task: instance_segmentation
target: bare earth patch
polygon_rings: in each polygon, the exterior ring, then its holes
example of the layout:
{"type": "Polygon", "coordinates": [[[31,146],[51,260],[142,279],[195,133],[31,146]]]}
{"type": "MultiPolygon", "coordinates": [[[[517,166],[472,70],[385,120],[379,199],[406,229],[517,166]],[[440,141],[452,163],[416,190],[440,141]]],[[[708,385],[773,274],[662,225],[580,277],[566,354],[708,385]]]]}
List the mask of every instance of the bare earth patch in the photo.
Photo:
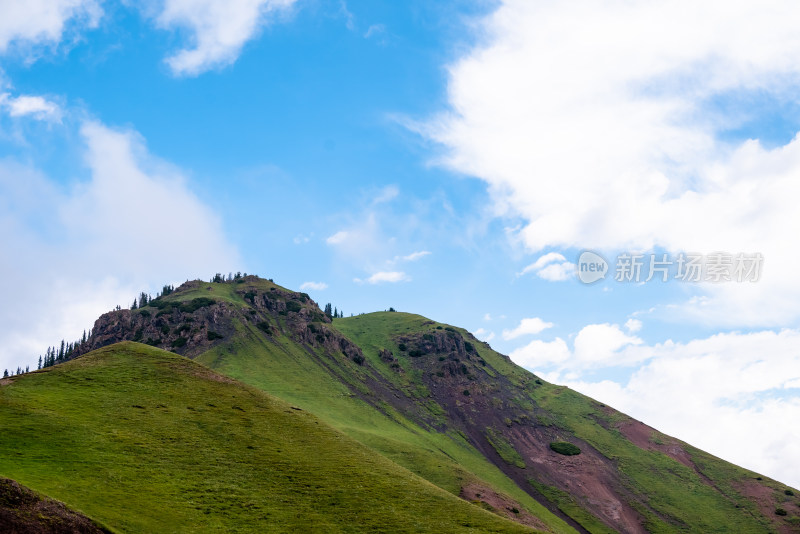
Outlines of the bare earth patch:
{"type": "Polygon", "coordinates": [[[756,503],[761,513],[771,521],[774,528],[781,534],[795,534],[800,532],[800,525],[787,523],[787,519],[800,517],[800,506],[798,506],[798,498],[785,496],[780,492],[753,479],[745,479],[735,485],[735,489],[752,501],[756,503]],[[787,511],[788,515],[783,517],[775,515],[775,510],[779,507],[787,511]]]}
{"type": "Polygon", "coordinates": [[[13,480],[0,478],[0,532],[7,534],[94,534],[106,533],[110,531],[96,525],[91,519],[68,508],[62,503],[39,495],[13,480]]]}
{"type": "Polygon", "coordinates": [[[482,503],[498,514],[521,524],[545,531],[549,531],[548,527],[539,519],[524,510],[521,505],[509,497],[500,494],[488,487],[473,483],[462,487],[460,493],[461,498],[474,503],[482,503]]]}

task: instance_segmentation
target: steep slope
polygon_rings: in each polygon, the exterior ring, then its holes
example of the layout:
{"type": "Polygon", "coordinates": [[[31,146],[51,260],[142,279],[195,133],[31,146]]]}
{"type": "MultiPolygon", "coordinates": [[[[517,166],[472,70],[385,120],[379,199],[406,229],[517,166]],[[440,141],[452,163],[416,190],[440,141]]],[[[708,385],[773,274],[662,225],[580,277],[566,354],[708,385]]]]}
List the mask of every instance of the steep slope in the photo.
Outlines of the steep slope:
{"type": "Polygon", "coordinates": [[[592,532],[797,532],[800,528],[800,510],[790,488],[723,461],[658,432],[618,412],[573,391],[546,383],[476,340],[468,332],[413,315],[398,313],[375,313],[335,321],[334,326],[362,348],[366,359],[387,376],[395,376],[402,391],[413,385],[428,392],[425,398],[442,408],[441,428],[456,428],[521,487],[552,504],[592,532]],[[551,449],[551,443],[569,442],[582,451],[576,456],[564,456],[551,449]],[[404,374],[392,374],[392,359],[404,366],[404,374]],[[787,509],[787,516],[775,515],[776,508],[787,509]],[[750,498],[756,493],[768,497],[761,501],[750,498]]]}
{"type": "Polygon", "coordinates": [[[306,295],[294,293],[252,276],[232,283],[212,284],[192,281],[144,310],[111,312],[100,318],[86,347],[80,351],[122,339],[142,339],[190,356],[224,373],[269,392],[307,410],[366,445],[453,494],[477,502],[505,516],[555,532],[798,532],[800,509],[791,489],[712,457],[568,389],[551,385],[517,366],[463,330],[405,313],[377,313],[330,321],[306,295]],[[560,442],[578,446],[580,454],[567,456],[554,452],[560,442]],[[775,514],[780,507],[787,515],[775,514]]]}
{"type": "Polygon", "coordinates": [[[391,529],[400,532],[530,532],[527,528],[493,515],[432,485],[331,428],[308,413],[172,353],[130,342],[109,346],[70,362],[4,381],[0,387],[0,474],[59,500],[120,532],[250,532],[331,530],[339,531],[391,529]]]}

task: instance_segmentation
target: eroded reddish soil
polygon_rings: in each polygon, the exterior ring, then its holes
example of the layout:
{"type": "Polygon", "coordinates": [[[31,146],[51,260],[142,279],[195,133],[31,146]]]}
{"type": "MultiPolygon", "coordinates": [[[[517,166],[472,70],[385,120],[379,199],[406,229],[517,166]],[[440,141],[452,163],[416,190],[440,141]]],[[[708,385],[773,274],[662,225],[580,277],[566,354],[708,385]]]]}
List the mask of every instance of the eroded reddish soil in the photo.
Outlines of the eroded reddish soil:
{"type": "Polygon", "coordinates": [[[549,529],[543,522],[526,511],[519,503],[507,496],[501,495],[490,488],[482,485],[473,483],[465,486],[461,488],[460,497],[468,501],[478,504],[488,505],[487,508],[496,513],[519,523],[544,531],[549,531],[549,529]]]}

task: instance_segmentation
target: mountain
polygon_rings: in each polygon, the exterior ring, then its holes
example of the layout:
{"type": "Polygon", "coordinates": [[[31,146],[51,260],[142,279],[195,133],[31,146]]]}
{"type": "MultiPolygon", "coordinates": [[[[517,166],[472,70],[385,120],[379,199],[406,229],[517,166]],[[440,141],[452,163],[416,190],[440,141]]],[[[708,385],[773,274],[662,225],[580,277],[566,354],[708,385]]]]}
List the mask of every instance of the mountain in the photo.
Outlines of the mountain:
{"type": "MultiPolygon", "coordinates": [[[[72,357],[92,353],[47,371],[95,360],[104,351],[119,352],[121,341],[138,341],[178,353],[195,361],[173,358],[213,376],[225,376],[248,385],[251,392],[265,392],[317,418],[316,424],[328,425],[398,469],[407,470],[446,493],[522,525],[548,532],[800,532],[800,508],[794,489],[721,460],[567,388],[550,384],[521,368],[462,329],[407,313],[383,312],[330,320],[306,294],[293,292],[252,275],[223,283],[190,282],[136,310],[119,310],[100,316],[87,340],[72,351],[72,357]]],[[[51,486],[42,487],[48,478],[18,478],[0,461],[0,474],[14,478],[42,492],[70,503],[51,486]]],[[[19,377],[19,381],[38,379],[39,372],[19,377]]],[[[54,383],[54,393],[69,386],[63,381],[54,383]]],[[[25,458],[25,451],[12,444],[12,449],[25,458]]],[[[70,400],[81,405],[80,394],[70,400]]],[[[417,516],[424,526],[429,518],[417,516]]]]}

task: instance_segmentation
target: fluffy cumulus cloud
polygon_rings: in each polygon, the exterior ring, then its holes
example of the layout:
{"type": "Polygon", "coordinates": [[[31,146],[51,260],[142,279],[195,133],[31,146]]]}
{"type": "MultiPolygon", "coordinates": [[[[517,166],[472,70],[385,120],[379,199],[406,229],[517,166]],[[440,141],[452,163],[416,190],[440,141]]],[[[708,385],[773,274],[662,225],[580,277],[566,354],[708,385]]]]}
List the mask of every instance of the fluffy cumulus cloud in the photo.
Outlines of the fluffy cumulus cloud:
{"type": "Polygon", "coordinates": [[[517,276],[522,276],[530,273],[534,273],[539,277],[545,280],[552,281],[564,281],[574,274],[575,265],[567,260],[562,254],[555,252],[550,252],[541,256],[533,263],[525,267],[517,276]]]}
{"type": "Polygon", "coordinates": [[[778,332],[724,333],[686,343],[667,342],[650,346],[628,346],[619,352],[622,360],[636,359],[648,362],[637,370],[627,382],[563,380],[558,376],[546,375],[646,422],[664,432],[678,437],[725,459],[763,473],[800,488],[800,464],[792,459],[800,458],[800,429],[794,422],[800,420],[800,398],[788,394],[800,386],[800,330],[786,329],[778,332]]]}
{"type": "Polygon", "coordinates": [[[41,96],[26,95],[22,95],[14,97],[7,93],[0,93],[0,110],[4,110],[11,117],[19,117],[30,116],[38,120],[49,121],[60,121],[62,115],[62,111],[59,105],[41,96]]]}
{"type": "Polygon", "coordinates": [[[800,250],[789,246],[800,221],[796,205],[800,197],[800,141],[797,137],[759,142],[759,125],[792,103],[800,82],[800,7],[792,1],[741,2],[676,0],[618,2],[505,0],[485,21],[480,45],[450,67],[449,111],[428,122],[423,131],[446,148],[444,162],[453,169],[486,180],[499,212],[527,220],[518,235],[532,252],[549,247],[583,247],[610,250],[663,248],[673,251],[762,252],[766,262],[759,284],[720,284],[703,288],[702,295],[678,310],[710,323],[734,325],[785,325],[800,317],[800,278],[793,273],[800,262],[800,250]],[[753,140],[740,140],[730,132],[752,131],[753,140]]]}
{"type": "Polygon", "coordinates": [[[245,43],[254,38],[259,30],[278,15],[287,11],[297,0],[165,0],[162,11],[155,17],[159,27],[171,29],[176,28],[188,31],[193,41],[193,46],[180,50],[165,60],[175,75],[196,75],[212,68],[229,65],[237,59],[245,43]]]}
{"type": "Polygon", "coordinates": [[[188,277],[202,277],[239,263],[237,250],[227,242],[216,214],[192,193],[180,171],[150,155],[136,132],[117,130],[89,121],[80,130],[83,147],[83,160],[90,173],[84,180],[67,187],[27,164],[11,159],[0,160],[0,239],[6,249],[0,260],[0,288],[10,305],[0,308],[0,335],[5,339],[0,364],[3,368],[35,363],[34,359],[46,346],[62,339],[73,340],[100,315],[118,304],[126,307],[140,290],[156,291],[164,283],[180,283],[188,277]]]}
{"type": "Polygon", "coordinates": [[[78,28],[91,28],[96,26],[102,14],[99,1],[93,0],[0,0],[0,53],[5,53],[12,44],[27,45],[57,45],[72,22],[78,28]]]}

